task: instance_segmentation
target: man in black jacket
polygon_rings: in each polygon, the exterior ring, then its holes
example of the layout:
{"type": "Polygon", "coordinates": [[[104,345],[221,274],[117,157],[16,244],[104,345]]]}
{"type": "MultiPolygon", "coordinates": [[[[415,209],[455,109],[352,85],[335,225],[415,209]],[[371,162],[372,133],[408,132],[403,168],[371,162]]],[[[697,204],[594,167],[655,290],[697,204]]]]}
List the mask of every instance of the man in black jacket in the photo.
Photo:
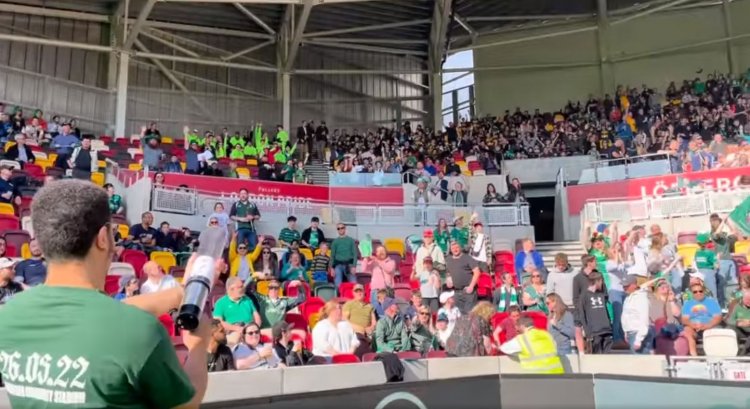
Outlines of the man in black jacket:
{"type": "Polygon", "coordinates": [[[593,271],[588,276],[588,287],[580,294],[575,312],[575,323],[577,327],[582,327],[584,331],[588,350],[594,354],[606,354],[611,350],[613,342],[613,332],[610,317],[607,309],[608,297],[607,293],[604,287],[602,274],[597,271],[593,271]]]}

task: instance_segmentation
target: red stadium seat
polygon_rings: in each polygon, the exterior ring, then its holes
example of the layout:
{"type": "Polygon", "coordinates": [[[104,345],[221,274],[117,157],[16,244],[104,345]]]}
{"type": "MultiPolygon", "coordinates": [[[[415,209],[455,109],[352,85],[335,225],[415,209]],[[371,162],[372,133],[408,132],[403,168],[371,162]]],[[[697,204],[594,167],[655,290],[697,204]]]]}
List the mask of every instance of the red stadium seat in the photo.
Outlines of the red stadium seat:
{"type": "Polygon", "coordinates": [[[12,215],[0,214],[0,231],[17,230],[20,226],[20,222],[18,218],[12,215]]]}
{"type": "Polygon", "coordinates": [[[398,352],[397,355],[399,359],[406,360],[414,360],[421,359],[422,357],[421,353],[414,351],[401,351],[403,352],[398,352]]]}
{"type": "Polygon", "coordinates": [[[324,300],[318,297],[312,297],[307,299],[304,303],[300,305],[300,311],[304,318],[309,322],[310,315],[319,311],[320,311],[325,304],[324,300]]]}
{"type": "Polygon", "coordinates": [[[109,296],[113,296],[118,293],[119,289],[119,282],[122,276],[116,275],[109,275],[105,277],[105,285],[104,290],[109,296]]]}
{"type": "Polygon", "coordinates": [[[546,315],[542,312],[538,311],[523,311],[522,315],[530,318],[533,320],[535,328],[540,329],[547,330],[547,325],[548,319],[546,315]]]}
{"type": "Polygon", "coordinates": [[[20,253],[19,255],[20,250],[16,249],[16,247],[8,244],[6,244],[6,252],[5,256],[10,257],[20,257],[20,253]]]}
{"type": "Polygon", "coordinates": [[[412,292],[411,284],[407,283],[395,283],[394,286],[394,298],[400,298],[404,300],[410,300],[412,292]]]}
{"type": "Polygon", "coordinates": [[[136,275],[139,279],[143,274],[143,267],[148,261],[148,257],[144,252],[137,250],[127,249],[122,252],[121,261],[127,263],[131,264],[136,272],[136,275]]]}
{"type": "Polygon", "coordinates": [[[421,286],[420,280],[416,279],[412,279],[414,280],[410,280],[410,288],[413,290],[420,290],[420,286],[421,286]]]}
{"type": "Polygon", "coordinates": [[[354,297],[353,288],[355,284],[355,283],[346,282],[342,282],[338,289],[338,292],[339,296],[348,300],[352,300],[354,297]]]}
{"type": "Polygon", "coordinates": [[[20,251],[24,244],[30,243],[31,238],[29,233],[24,230],[18,230],[18,226],[17,223],[13,230],[7,230],[1,235],[6,241],[7,244],[11,245],[20,251]]]}
{"type": "Polygon", "coordinates": [[[352,354],[340,354],[338,355],[334,355],[332,358],[332,363],[335,364],[339,364],[358,363],[361,361],[360,360],[356,355],[352,354]]]}
{"type": "Polygon", "coordinates": [[[291,313],[287,313],[284,318],[286,322],[290,324],[295,329],[304,330],[302,331],[307,331],[308,326],[308,322],[306,318],[301,314],[291,313]]]}
{"type": "Polygon", "coordinates": [[[44,178],[44,171],[41,166],[32,163],[28,163],[24,165],[24,171],[26,172],[32,177],[36,179],[40,180],[44,178]]]}
{"type": "Polygon", "coordinates": [[[491,298],[493,289],[492,277],[488,274],[484,273],[481,273],[478,280],[477,285],[477,293],[478,297],[483,298],[491,298]]]}
{"type": "Polygon", "coordinates": [[[429,351],[426,356],[428,358],[447,358],[448,356],[446,351],[441,351],[435,350],[437,351],[429,351]]]}
{"type": "Polygon", "coordinates": [[[291,287],[288,285],[290,281],[284,282],[283,294],[288,297],[297,297],[300,287],[304,288],[305,295],[305,299],[309,299],[311,296],[311,290],[309,285],[305,282],[300,282],[299,286],[291,287]]]}
{"type": "Polygon", "coordinates": [[[165,328],[170,336],[170,337],[174,337],[176,335],[175,324],[174,320],[172,318],[169,314],[165,314],[157,318],[161,321],[160,322],[165,328]]]}

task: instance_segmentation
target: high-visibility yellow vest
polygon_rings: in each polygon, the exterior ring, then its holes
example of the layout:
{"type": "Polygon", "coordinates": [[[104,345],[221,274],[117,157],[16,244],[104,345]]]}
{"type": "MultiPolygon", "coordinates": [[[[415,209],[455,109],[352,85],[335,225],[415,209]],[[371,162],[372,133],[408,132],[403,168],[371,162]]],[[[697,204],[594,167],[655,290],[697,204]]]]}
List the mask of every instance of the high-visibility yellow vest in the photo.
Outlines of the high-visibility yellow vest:
{"type": "Polygon", "coordinates": [[[528,372],[540,374],[563,374],[564,370],[562,363],[557,353],[556,343],[550,334],[546,331],[534,328],[528,329],[522,334],[518,336],[521,349],[519,356],[521,367],[528,372]]]}

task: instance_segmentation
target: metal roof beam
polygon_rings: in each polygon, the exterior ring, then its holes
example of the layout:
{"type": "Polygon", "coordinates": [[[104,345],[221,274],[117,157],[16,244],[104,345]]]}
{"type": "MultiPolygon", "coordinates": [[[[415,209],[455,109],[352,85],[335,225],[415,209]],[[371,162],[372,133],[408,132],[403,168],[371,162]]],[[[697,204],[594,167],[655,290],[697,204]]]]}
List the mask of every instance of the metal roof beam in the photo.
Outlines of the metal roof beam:
{"type": "Polygon", "coordinates": [[[273,36],[277,33],[261,19],[255,14],[249,10],[241,4],[235,2],[233,4],[236,9],[249,18],[268,33],[273,36]]]}
{"type": "Polygon", "coordinates": [[[141,35],[175,50],[184,54],[195,58],[199,58],[200,56],[199,54],[193,51],[179,45],[157,36],[147,31],[142,31],[141,35]]]}
{"type": "Polygon", "coordinates": [[[562,14],[540,15],[525,15],[503,16],[468,16],[463,18],[468,22],[487,22],[510,21],[546,20],[564,20],[588,18],[592,18],[596,15],[592,13],[582,13],[578,14],[562,14]]]}
{"type": "Polygon", "coordinates": [[[290,71],[294,65],[295,60],[303,38],[304,31],[310,16],[311,10],[315,3],[311,0],[304,0],[303,10],[296,24],[293,37],[291,39],[288,51],[284,65],[285,67],[285,71],[290,71]]]}
{"type": "Polygon", "coordinates": [[[269,40],[264,42],[257,44],[235,53],[227,56],[221,57],[222,61],[230,61],[239,57],[260,49],[275,43],[275,40],[269,40]]]}
{"type": "Polygon", "coordinates": [[[156,0],[146,0],[146,3],[142,7],[138,16],[133,25],[131,26],[126,39],[123,45],[123,49],[127,50],[131,49],[140,32],[143,28],[146,22],[148,17],[156,3],[156,0]]]}
{"type": "Polygon", "coordinates": [[[469,24],[465,19],[457,14],[455,14],[454,17],[455,21],[473,38],[471,39],[477,38],[478,34],[469,24]]]}
{"type": "MultiPolygon", "coordinates": [[[[180,42],[189,46],[210,51],[217,54],[221,57],[225,57],[232,54],[234,52],[213,46],[176,34],[156,29],[148,29],[152,33],[171,38],[176,42],[180,42]]],[[[239,58],[262,66],[270,67],[274,67],[276,66],[265,61],[254,59],[246,56],[237,57],[239,58]]]]}
{"type": "Polygon", "coordinates": [[[101,52],[111,52],[115,49],[109,46],[97,45],[70,41],[45,38],[38,36],[19,35],[0,33],[0,40],[15,42],[28,43],[52,46],[57,47],[78,49],[101,52]]]}
{"type": "MultiPolygon", "coordinates": [[[[171,2],[194,3],[215,3],[213,4],[223,3],[257,4],[271,5],[274,4],[281,4],[304,5],[307,0],[166,0],[171,2]]],[[[356,3],[361,2],[376,1],[374,0],[315,0],[315,4],[321,5],[326,4],[356,3]]]]}
{"type": "Polygon", "coordinates": [[[364,38],[348,37],[344,38],[340,37],[332,37],[328,38],[305,40],[303,41],[324,41],[328,43],[364,44],[380,44],[403,45],[428,45],[430,40],[406,39],[364,38]]]}
{"type": "Polygon", "coordinates": [[[417,19],[419,20],[414,20],[390,23],[341,29],[323,31],[308,33],[304,35],[305,38],[309,38],[353,33],[387,29],[394,28],[403,27],[426,24],[430,23],[431,19],[417,19]]]}
{"type": "Polygon", "coordinates": [[[631,14],[617,20],[614,20],[609,23],[611,25],[617,25],[640,18],[656,13],[660,11],[668,9],[673,7],[694,0],[674,0],[656,7],[646,9],[640,12],[633,14],[631,14]]]}
{"type": "Polygon", "coordinates": [[[154,58],[158,60],[163,60],[204,65],[241,69],[246,70],[264,72],[271,72],[275,73],[277,70],[273,67],[269,67],[237,63],[205,58],[198,58],[159,54],[150,52],[140,51],[133,51],[132,53],[134,57],[147,58],[154,58]]]}
{"type": "Polygon", "coordinates": [[[598,25],[591,25],[591,26],[561,31],[512,39],[487,42],[482,44],[474,44],[464,47],[451,50],[454,53],[469,50],[500,46],[520,43],[557,37],[598,30],[598,25]]]}
{"type": "Polygon", "coordinates": [[[99,14],[54,9],[50,8],[28,6],[5,3],[0,3],[0,12],[9,13],[16,13],[20,14],[41,16],[48,17],[53,17],[73,20],[105,23],[109,22],[110,16],[99,14]]]}
{"type": "Polygon", "coordinates": [[[390,54],[403,55],[427,56],[427,52],[422,51],[406,50],[396,48],[380,47],[368,45],[348,44],[344,44],[336,42],[331,42],[320,40],[303,40],[304,43],[312,44],[318,46],[328,47],[361,51],[373,52],[390,54]]]}

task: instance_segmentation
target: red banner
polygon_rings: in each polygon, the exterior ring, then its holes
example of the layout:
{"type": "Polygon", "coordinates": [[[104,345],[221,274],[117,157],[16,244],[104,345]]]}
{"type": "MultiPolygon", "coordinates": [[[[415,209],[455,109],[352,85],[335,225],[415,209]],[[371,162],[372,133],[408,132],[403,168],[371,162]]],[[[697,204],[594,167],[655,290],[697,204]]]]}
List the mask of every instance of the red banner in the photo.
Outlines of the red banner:
{"type": "Polygon", "coordinates": [[[246,188],[251,196],[284,199],[300,199],[321,202],[345,203],[354,205],[395,204],[403,205],[403,190],[401,186],[395,187],[366,188],[350,187],[337,187],[250,180],[170,173],[166,173],[164,184],[168,186],[178,187],[182,185],[204,192],[228,195],[236,193],[242,188],[246,188]]]}
{"type": "Polygon", "coordinates": [[[657,197],[662,196],[666,193],[679,191],[684,194],[688,194],[694,191],[717,190],[728,190],[736,186],[741,176],[750,174],[750,166],[740,168],[730,168],[679,174],[669,174],[661,176],[571,186],[567,187],[568,209],[570,215],[576,215],[580,213],[586,201],[593,199],[609,199],[628,198],[635,199],[657,197]]]}

